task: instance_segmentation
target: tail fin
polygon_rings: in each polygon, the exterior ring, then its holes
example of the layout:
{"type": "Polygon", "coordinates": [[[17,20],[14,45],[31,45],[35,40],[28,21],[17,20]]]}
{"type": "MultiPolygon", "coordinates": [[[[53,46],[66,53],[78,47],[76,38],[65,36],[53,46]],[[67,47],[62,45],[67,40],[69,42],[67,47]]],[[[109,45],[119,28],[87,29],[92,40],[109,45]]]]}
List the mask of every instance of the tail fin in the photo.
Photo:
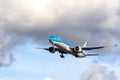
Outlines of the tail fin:
{"type": "Polygon", "coordinates": [[[87,43],[86,41],[83,46],[84,47],[86,47],[87,43]]]}

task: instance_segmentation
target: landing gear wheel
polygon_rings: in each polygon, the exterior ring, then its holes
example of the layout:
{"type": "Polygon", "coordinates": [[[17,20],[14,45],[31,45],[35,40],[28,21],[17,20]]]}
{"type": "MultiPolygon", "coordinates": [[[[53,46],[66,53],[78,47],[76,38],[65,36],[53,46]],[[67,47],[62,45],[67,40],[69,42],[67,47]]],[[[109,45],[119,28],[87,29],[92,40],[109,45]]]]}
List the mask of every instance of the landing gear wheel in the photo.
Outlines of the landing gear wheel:
{"type": "Polygon", "coordinates": [[[64,58],[64,55],[62,54],[59,56],[62,58],[64,58]]]}
{"type": "Polygon", "coordinates": [[[76,55],[75,53],[75,57],[78,57],[77,53],[76,55]]]}

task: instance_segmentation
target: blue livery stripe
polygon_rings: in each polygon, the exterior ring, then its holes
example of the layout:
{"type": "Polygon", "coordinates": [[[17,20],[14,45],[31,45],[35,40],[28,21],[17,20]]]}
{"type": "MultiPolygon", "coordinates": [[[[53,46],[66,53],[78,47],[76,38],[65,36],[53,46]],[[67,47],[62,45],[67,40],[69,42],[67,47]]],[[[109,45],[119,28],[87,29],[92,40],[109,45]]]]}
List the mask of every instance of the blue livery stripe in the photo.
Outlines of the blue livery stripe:
{"type": "Polygon", "coordinates": [[[52,41],[60,42],[65,44],[71,47],[74,47],[73,44],[70,43],[64,40],[57,36],[50,36],[49,40],[52,41]]]}

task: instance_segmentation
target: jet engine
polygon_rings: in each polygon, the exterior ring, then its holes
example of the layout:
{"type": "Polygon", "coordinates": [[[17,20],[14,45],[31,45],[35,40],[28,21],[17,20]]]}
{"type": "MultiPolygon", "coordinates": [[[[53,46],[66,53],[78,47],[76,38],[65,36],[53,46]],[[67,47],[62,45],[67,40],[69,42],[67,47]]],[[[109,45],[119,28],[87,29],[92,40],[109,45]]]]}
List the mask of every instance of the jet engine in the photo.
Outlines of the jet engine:
{"type": "Polygon", "coordinates": [[[53,53],[57,52],[56,51],[54,47],[49,47],[49,52],[53,53]]]}
{"type": "Polygon", "coordinates": [[[81,53],[83,51],[80,46],[76,46],[74,49],[75,52],[77,53],[81,53]]]}

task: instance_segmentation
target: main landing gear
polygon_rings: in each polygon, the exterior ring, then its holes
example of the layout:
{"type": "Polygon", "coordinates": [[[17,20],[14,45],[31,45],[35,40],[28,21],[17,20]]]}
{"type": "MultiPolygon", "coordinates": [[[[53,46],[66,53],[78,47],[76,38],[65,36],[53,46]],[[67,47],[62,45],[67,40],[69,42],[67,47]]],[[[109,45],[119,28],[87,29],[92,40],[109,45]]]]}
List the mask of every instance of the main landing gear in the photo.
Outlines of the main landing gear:
{"type": "Polygon", "coordinates": [[[62,54],[59,56],[62,58],[64,58],[64,55],[62,54]]]}

